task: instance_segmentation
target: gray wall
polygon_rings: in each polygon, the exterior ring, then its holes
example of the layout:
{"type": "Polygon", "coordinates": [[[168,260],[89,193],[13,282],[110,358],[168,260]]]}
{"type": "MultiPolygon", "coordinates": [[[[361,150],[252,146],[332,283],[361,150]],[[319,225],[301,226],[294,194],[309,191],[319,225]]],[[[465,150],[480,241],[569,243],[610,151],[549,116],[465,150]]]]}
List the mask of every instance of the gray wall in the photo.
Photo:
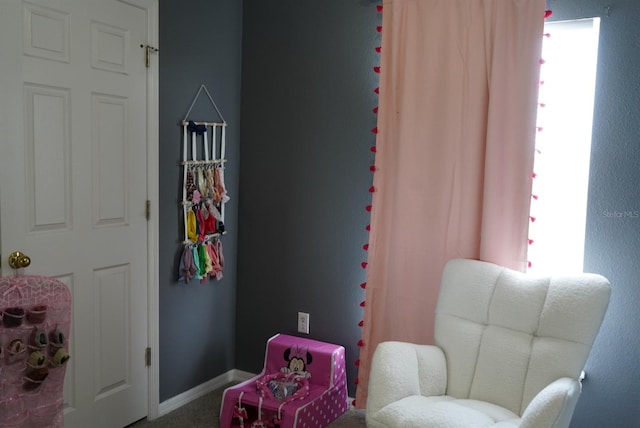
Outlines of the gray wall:
{"type": "MultiPolygon", "coordinates": [[[[160,242],[159,276],[160,280],[160,400],[164,401],[234,368],[236,257],[238,225],[237,221],[240,125],[241,22],[242,3],[236,0],[186,0],[180,1],[160,0],[160,7],[160,189],[159,211],[160,242]],[[180,204],[182,172],[180,164],[182,135],[179,123],[184,117],[201,83],[205,84],[228,123],[226,184],[231,197],[225,215],[227,234],[222,238],[225,258],[224,278],[219,282],[209,281],[205,285],[193,280],[188,286],[177,282],[178,262],[182,250],[183,230],[180,204]]],[[[196,120],[219,120],[207,97],[203,93],[189,117],[196,120]]]]}
{"type": "Polygon", "coordinates": [[[276,1],[244,0],[243,41],[241,157],[237,314],[236,349],[236,368],[253,372],[261,370],[266,339],[278,332],[296,334],[297,311],[310,312],[311,338],[340,344],[346,347],[350,395],[355,393],[354,384],[361,318],[364,293],[359,284],[364,281],[365,273],[359,264],[367,257],[361,246],[369,240],[365,228],[370,218],[364,207],[370,203],[369,188],[372,178],[368,168],[374,157],[369,148],[376,141],[370,130],[376,125],[372,109],[376,104],[377,75],[371,70],[379,61],[374,49],[380,42],[376,27],[381,21],[374,2],[359,0],[282,0],[276,1]]]}
{"type": "MultiPolygon", "coordinates": [[[[354,395],[355,366],[363,292],[359,286],[365,275],[359,264],[367,257],[361,247],[367,240],[369,174],[375,117],[371,114],[377,77],[369,71],[379,60],[372,50],[380,41],[374,27],[381,21],[371,0],[280,1],[244,0],[244,6],[236,0],[161,2],[160,110],[161,122],[161,259],[161,400],[168,399],[233,367],[254,372],[261,369],[265,339],[278,332],[295,334],[297,311],[311,312],[311,337],[346,345],[349,364],[350,394],[354,395]],[[176,206],[179,196],[179,130],[175,123],[182,118],[200,82],[208,86],[230,124],[227,182],[232,198],[227,212],[229,233],[224,239],[228,267],[224,282],[213,286],[177,285],[175,279],[181,227],[176,206]],[[242,33],[242,125],[240,121],[240,43],[242,33]],[[238,188],[238,154],[243,169],[238,188]],[[236,280],[235,259],[236,235],[238,251],[236,280]]],[[[585,269],[609,277],[614,288],[609,310],[586,369],[587,376],[572,427],[640,426],[639,314],[640,292],[637,256],[640,252],[640,218],[610,218],[602,213],[640,211],[640,141],[640,52],[640,4],[635,0],[614,1],[608,17],[604,16],[605,2],[594,0],[549,1],[554,20],[602,16],[593,141],[585,263],[585,269]]]]}
{"type": "Polygon", "coordinates": [[[561,20],[601,16],[599,55],[598,61],[585,254],[585,270],[602,274],[611,281],[613,290],[609,309],[586,368],[587,376],[572,423],[574,428],[619,426],[624,427],[640,427],[640,334],[640,317],[638,309],[640,302],[640,217],[619,218],[607,216],[607,212],[630,212],[636,216],[640,211],[640,86],[640,3],[636,0],[621,0],[614,2],[605,2],[598,0],[564,0],[548,2],[553,11],[552,20],[561,20]],[[607,18],[605,7],[608,3],[612,6],[607,18]]]}
{"type": "MultiPolygon", "coordinates": [[[[263,339],[276,332],[295,333],[295,313],[299,310],[311,312],[312,337],[344,344],[352,361],[358,353],[353,344],[360,332],[352,327],[362,314],[357,307],[361,294],[356,285],[364,274],[356,267],[363,256],[359,243],[367,239],[361,228],[368,220],[361,208],[369,199],[361,190],[369,185],[366,150],[371,141],[366,132],[373,121],[367,113],[372,100],[369,90],[375,78],[365,72],[377,60],[366,54],[377,42],[369,29],[378,22],[372,1],[301,2],[297,1],[264,2],[245,0],[243,58],[242,138],[243,142],[240,212],[237,351],[236,367],[252,371],[260,369],[263,339]]],[[[608,276],[614,287],[610,308],[587,366],[587,377],[572,427],[640,426],[640,365],[636,362],[640,349],[638,305],[640,301],[639,268],[636,260],[640,250],[640,218],[605,218],[605,211],[640,211],[640,173],[637,166],[640,161],[640,79],[636,76],[640,66],[640,3],[634,0],[614,2],[607,18],[604,3],[597,0],[550,1],[554,20],[602,16],[588,216],[585,269],[608,276]]]]}

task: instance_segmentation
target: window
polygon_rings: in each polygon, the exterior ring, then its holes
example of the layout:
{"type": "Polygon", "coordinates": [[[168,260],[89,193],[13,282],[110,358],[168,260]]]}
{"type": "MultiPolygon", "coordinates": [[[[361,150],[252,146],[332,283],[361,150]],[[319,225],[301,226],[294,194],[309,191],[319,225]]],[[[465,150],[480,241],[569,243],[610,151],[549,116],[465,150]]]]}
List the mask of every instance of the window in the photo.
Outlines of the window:
{"type": "Polygon", "coordinates": [[[530,238],[533,242],[529,247],[529,271],[544,274],[575,273],[583,271],[584,244],[592,126],[599,27],[599,18],[548,23],[544,26],[546,35],[543,44],[540,91],[539,96],[538,127],[531,208],[530,238]]]}

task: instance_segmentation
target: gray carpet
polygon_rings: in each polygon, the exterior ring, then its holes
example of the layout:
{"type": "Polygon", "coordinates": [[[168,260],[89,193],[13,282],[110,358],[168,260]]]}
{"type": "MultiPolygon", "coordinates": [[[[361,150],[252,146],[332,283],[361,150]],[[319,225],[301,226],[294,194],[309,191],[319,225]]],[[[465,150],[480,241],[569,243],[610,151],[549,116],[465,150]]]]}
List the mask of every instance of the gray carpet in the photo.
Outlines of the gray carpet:
{"type": "MultiPolygon", "coordinates": [[[[129,428],[219,428],[219,422],[218,420],[221,402],[222,394],[226,387],[235,384],[231,383],[207,394],[168,414],[153,421],[142,420],[129,426],[129,428]]],[[[366,427],[364,419],[364,412],[361,410],[353,409],[348,411],[328,426],[332,428],[362,428],[366,427]]]]}

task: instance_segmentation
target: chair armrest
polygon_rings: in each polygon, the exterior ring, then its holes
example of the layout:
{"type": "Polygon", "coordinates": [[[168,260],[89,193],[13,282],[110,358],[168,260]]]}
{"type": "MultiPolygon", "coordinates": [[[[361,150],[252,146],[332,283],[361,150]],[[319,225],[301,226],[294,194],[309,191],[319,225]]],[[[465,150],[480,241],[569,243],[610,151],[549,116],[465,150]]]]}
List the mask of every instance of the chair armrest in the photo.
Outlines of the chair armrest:
{"type": "Polygon", "coordinates": [[[369,375],[368,396],[366,407],[366,413],[375,413],[390,403],[412,395],[445,395],[447,377],[445,356],[440,348],[430,345],[420,345],[403,342],[381,342],[377,347],[373,356],[369,375]]]}
{"type": "Polygon", "coordinates": [[[559,428],[568,428],[581,391],[580,381],[566,377],[554,381],[537,394],[529,404],[523,413],[520,428],[536,428],[540,427],[559,428]]]}

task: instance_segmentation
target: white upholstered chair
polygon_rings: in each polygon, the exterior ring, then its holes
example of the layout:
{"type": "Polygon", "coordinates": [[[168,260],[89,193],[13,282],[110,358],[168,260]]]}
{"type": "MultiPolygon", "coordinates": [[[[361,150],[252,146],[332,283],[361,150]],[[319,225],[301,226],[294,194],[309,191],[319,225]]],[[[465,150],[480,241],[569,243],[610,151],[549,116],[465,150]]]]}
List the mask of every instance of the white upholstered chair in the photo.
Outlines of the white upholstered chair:
{"type": "Polygon", "coordinates": [[[366,412],[367,427],[438,428],[552,428],[568,427],[581,390],[580,376],[608,306],[610,291],[609,282],[600,275],[588,274],[560,277],[534,277],[489,263],[457,258],[447,263],[444,270],[435,316],[434,345],[422,345],[399,342],[383,342],[376,348],[371,365],[366,412]]]}

